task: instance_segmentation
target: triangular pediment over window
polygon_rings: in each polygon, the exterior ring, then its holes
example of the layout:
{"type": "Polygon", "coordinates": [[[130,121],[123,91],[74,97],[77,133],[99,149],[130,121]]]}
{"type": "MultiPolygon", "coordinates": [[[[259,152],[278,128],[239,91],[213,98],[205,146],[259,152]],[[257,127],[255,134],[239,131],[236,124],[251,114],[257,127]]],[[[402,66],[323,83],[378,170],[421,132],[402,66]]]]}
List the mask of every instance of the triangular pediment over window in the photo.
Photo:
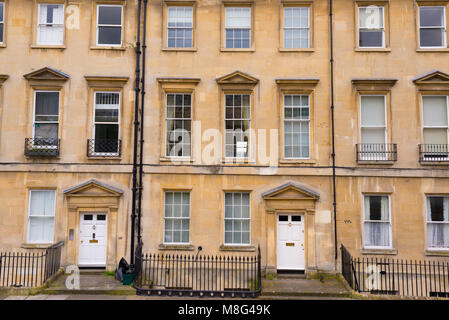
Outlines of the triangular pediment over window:
{"type": "Polygon", "coordinates": [[[306,187],[290,182],[270,190],[262,194],[262,197],[266,200],[297,200],[304,199],[317,200],[321,197],[318,193],[306,187]]]}
{"type": "Polygon", "coordinates": [[[221,85],[227,85],[232,84],[237,85],[241,84],[250,85],[256,85],[259,81],[258,79],[251,76],[240,71],[236,71],[227,75],[220,77],[216,79],[217,83],[221,85]]]}
{"type": "Polygon", "coordinates": [[[49,67],[45,67],[40,69],[24,75],[24,76],[27,80],[42,81],[67,81],[70,77],[69,75],[61,71],[49,67]]]}
{"type": "Polygon", "coordinates": [[[94,179],[93,179],[74,187],[68,189],[64,191],[64,194],[68,196],[113,196],[117,197],[124,193],[119,189],[100,182],[94,179]]]}
{"type": "Polygon", "coordinates": [[[439,85],[443,84],[445,85],[449,85],[449,75],[440,71],[436,70],[430,72],[420,76],[413,79],[413,82],[417,85],[433,85],[431,84],[439,85]]]}

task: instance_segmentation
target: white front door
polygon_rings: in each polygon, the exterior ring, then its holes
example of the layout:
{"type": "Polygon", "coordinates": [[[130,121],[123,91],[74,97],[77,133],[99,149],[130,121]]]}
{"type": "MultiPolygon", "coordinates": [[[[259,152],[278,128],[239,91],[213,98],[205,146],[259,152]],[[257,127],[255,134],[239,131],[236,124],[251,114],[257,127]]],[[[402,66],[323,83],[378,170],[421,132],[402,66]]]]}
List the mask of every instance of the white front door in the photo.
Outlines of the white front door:
{"type": "Polygon", "coordinates": [[[79,253],[79,266],[86,267],[102,267],[106,266],[106,257],[107,235],[107,215],[104,213],[82,213],[80,216],[79,253]]]}
{"type": "Polygon", "coordinates": [[[305,270],[305,256],[304,215],[294,214],[279,214],[277,217],[277,270],[305,270]]]}

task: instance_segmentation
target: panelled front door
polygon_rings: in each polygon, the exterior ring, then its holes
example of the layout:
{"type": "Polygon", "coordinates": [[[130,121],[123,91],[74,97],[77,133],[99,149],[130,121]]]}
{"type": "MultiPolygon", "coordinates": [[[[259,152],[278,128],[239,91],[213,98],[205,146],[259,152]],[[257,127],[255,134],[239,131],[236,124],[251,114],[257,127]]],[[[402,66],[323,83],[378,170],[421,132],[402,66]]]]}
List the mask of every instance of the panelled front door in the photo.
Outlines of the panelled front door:
{"type": "Polygon", "coordinates": [[[102,267],[106,266],[106,257],[107,235],[107,215],[104,213],[80,213],[79,256],[79,266],[86,267],[102,267]]]}
{"type": "Polygon", "coordinates": [[[304,215],[294,214],[279,214],[277,217],[277,270],[305,270],[305,256],[304,215]]]}

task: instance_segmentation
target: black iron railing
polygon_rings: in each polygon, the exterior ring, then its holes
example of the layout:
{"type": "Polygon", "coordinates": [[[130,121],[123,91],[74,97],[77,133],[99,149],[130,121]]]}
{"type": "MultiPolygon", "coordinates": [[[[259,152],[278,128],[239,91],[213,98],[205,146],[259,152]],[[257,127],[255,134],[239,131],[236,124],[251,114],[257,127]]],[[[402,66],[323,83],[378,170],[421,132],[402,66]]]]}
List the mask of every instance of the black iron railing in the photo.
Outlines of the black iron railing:
{"type": "Polygon", "coordinates": [[[59,139],[49,138],[25,138],[25,156],[51,157],[59,156],[60,143],[59,139]]]}
{"type": "Polygon", "coordinates": [[[397,161],[397,144],[380,144],[374,143],[372,144],[356,144],[356,153],[357,161],[397,161]]]}
{"type": "Polygon", "coordinates": [[[449,262],[393,259],[385,258],[353,258],[346,249],[342,245],[341,249],[342,255],[342,273],[347,282],[355,291],[376,294],[381,294],[405,296],[428,297],[442,297],[449,298],[449,262]]]}
{"type": "Polygon", "coordinates": [[[231,296],[252,297],[258,296],[261,291],[261,261],[260,248],[255,256],[215,256],[168,254],[140,254],[141,249],[137,248],[136,253],[136,273],[134,285],[138,294],[145,295],[157,294],[162,295],[212,296],[219,297],[231,296]]]}
{"type": "Polygon", "coordinates": [[[121,152],[121,140],[115,139],[87,139],[87,157],[116,157],[120,156],[121,152]]]}
{"type": "Polygon", "coordinates": [[[40,287],[60,270],[61,250],[64,242],[62,241],[42,251],[38,252],[0,252],[0,287],[40,287]]]}
{"type": "Polygon", "coordinates": [[[420,144],[419,147],[419,160],[422,162],[448,162],[449,160],[449,145],[445,144],[420,144]]]}

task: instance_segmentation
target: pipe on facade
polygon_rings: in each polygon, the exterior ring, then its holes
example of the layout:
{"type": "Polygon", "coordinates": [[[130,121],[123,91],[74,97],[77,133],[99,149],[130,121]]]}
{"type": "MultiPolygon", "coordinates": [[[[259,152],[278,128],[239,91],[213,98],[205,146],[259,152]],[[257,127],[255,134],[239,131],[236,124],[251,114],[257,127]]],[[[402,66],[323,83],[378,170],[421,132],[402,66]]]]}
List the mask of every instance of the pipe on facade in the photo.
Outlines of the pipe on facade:
{"type": "Polygon", "coordinates": [[[331,107],[330,105],[331,113],[331,122],[332,150],[332,178],[333,200],[333,205],[334,227],[334,236],[335,258],[336,262],[338,258],[338,252],[337,229],[337,212],[336,189],[336,162],[335,143],[334,108],[334,65],[333,30],[333,0],[329,0],[329,6],[330,28],[330,72],[331,80],[330,78],[331,92],[331,107]]]}
{"type": "Polygon", "coordinates": [[[139,178],[139,193],[137,215],[137,241],[138,245],[142,243],[141,236],[141,220],[142,212],[141,214],[142,204],[143,176],[143,154],[144,132],[144,113],[145,87],[146,61],[146,33],[147,11],[147,6],[148,0],[143,0],[143,11],[142,42],[142,58],[141,63],[142,67],[141,84],[141,100],[140,137],[139,178]]]}
{"type": "Polygon", "coordinates": [[[134,146],[133,155],[133,166],[132,175],[133,173],[132,182],[132,195],[131,224],[130,263],[133,267],[134,263],[135,237],[136,213],[137,184],[137,173],[138,141],[139,119],[138,117],[139,113],[139,98],[138,100],[140,89],[140,56],[141,52],[140,43],[141,14],[141,8],[142,0],[138,0],[137,25],[137,31],[136,46],[135,50],[136,54],[135,85],[135,89],[134,122],[134,137],[133,142],[134,146]]]}

